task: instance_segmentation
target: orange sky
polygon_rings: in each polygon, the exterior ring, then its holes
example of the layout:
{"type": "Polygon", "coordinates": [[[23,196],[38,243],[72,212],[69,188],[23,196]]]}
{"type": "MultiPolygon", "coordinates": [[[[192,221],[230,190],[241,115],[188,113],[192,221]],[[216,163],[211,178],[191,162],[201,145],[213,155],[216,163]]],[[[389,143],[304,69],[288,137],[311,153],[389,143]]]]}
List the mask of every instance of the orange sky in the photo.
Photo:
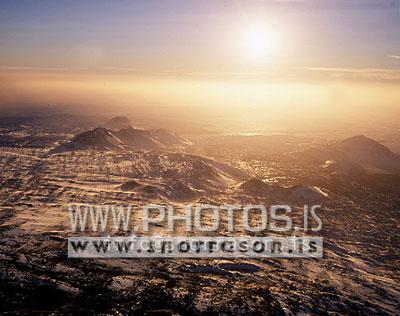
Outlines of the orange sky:
{"type": "Polygon", "coordinates": [[[400,12],[387,1],[366,0],[245,1],[184,1],[173,0],[169,1],[137,1],[133,2],[85,1],[56,2],[52,1],[1,2],[0,10],[0,106],[40,104],[50,104],[54,106],[74,106],[89,110],[91,106],[116,107],[145,110],[154,113],[161,109],[173,111],[183,109],[205,113],[212,111],[224,115],[270,117],[316,115],[323,117],[341,114],[342,118],[377,111],[388,114],[398,109],[400,102],[400,12]]]}

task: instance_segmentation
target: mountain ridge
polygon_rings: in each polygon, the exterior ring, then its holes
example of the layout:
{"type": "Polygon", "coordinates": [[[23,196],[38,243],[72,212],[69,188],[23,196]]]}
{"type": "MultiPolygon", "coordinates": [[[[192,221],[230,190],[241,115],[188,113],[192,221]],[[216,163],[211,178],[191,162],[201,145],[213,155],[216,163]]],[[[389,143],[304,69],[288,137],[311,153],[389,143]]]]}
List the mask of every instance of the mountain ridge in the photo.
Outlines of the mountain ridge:
{"type": "Polygon", "coordinates": [[[86,131],[76,135],[68,141],[61,144],[50,151],[51,154],[68,151],[91,150],[99,150],[103,151],[114,150],[172,150],[181,149],[191,145],[191,142],[180,136],[168,130],[162,129],[152,130],[140,129],[131,127],[125,128],[115,131],[102,127],[98,127],[91,130],[86,131]]]}

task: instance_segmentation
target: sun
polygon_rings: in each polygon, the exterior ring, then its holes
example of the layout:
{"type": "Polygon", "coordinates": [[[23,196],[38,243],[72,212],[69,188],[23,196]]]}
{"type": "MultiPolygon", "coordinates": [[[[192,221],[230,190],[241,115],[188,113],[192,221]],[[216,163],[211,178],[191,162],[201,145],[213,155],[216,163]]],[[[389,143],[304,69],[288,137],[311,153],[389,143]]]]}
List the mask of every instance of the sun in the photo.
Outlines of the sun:
{"type": "Polygon", "coordinates": [[[260,62],[265,61],[269,58],[276,54],[279,48],[280,44],[280,40],[277,32],[263,23],[255,23],[248,26],[243,30],[242,34],[241,43],[244,53],[249,60],[254,61],[260,62]]]}

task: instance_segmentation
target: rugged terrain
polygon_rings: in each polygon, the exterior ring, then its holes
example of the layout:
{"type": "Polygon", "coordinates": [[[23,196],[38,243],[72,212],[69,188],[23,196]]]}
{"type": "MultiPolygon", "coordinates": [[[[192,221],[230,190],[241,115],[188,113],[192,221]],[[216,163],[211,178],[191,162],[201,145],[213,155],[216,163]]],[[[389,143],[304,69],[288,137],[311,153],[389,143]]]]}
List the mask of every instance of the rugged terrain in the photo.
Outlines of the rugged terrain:
{"type": "MultiPolygon", "coordinates": [[[[37,146],[16,142],[3,143],[0,151],[0,309],[5,313],[31,313],[132,314],[209,314],[256,315],[341,314],[396,315],[400,312],[399,260],[400,176],[396,170],[398,156],[383,145],[364,137],[341,140],[328,144],[304,138],[273,136],[235,140],[233,136],[221,146],[220,138],[198,140],[193,144],[174,134],[126,127],[111,130],[89,126],[74,133],[71,129],[59,132],[60,138],[54,142],[46,139],[37,146]],[[72,235],[67,207],[71,203],[112,204],[132,204],[138,206],[149,203],[168,204],[262,204],[269,205],[286,203],[294,207],[294,217],[301,222],[301,209],[304,204],[320,203],[322,207],[319,213],[324,225],[319,235],[324,237],[324,259],[163,259],[67,259],[66,239],[72,235]],[[143,147],[143,141],[156,141],[163,146],[143,147]],[[120,135],[131,134],[133,129],[135,136],[131,142],[120,135]],[[186,146],[177,146],[173,139],[178,139],[186,146]],[[238,150],[237,141],[247,150],[238,150]],[[278,156],[273,148],[280,148],[278,156]]],[[[33,127],[20,126],[12,129],[4,126],[1,138],[12,140],[16,133],[31,136],[33,127]]],[[[44,133],[43,127],[37,125],[35,133],[44,133]]],[[[160,225],[160,234],[166,228],[160,225]]],[[[239,228],[237,234],[245,233],[239,228]]]]}

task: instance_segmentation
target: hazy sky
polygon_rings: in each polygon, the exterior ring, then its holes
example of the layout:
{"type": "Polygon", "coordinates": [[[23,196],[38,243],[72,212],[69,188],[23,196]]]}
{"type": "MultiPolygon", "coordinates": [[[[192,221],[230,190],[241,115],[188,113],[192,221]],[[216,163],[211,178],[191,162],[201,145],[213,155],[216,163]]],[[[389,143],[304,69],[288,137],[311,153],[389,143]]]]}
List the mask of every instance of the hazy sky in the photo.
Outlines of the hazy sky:
{"type": "Polygon", "coordinates": [[[282,46],[279,56],[268,56],[256,66],[267,63],[287,63],[298,66],[350,68],[400,68],[400,9],[395,0],[358,0],[262,1],[216,0],[112,1],[97,0],[93,1],[11,1],[3,0],[0,5],[0,58],[2,67],[75,68],[133,68],[175,71],[188,70],[231,70],[248,66],[240,63],[241,55],[235,49],[237,38],[243,28],[254,20],[263,20],[279,35],[282,46]]]}
{"type": "Polygon", "coordinates": [[[400,61],[400,8],[398,0],[284,0],[278,1],[226,0],[102,1],[47,1],[1,0],[0,5],[0,89],[0,104],[24,102],[61,103],[99,103],[130,105],[145,104],[149,105],[202,106],[208,105],[225,107],[231,104],[265,110],[273,106],[300,107],[345,107],[343,103],[358,106],[371,106],[380,100],[381,105],[389,107],[399,105],[400,61]]]}

